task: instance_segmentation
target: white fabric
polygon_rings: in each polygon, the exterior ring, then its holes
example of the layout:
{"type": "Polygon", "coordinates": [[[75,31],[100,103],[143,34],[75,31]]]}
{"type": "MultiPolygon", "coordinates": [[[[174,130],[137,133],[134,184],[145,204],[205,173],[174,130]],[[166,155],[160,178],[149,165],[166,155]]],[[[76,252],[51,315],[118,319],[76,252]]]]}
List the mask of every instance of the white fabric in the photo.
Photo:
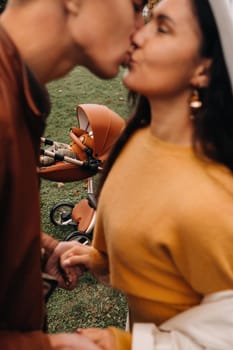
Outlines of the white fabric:
{"type": "Polygon", "coordinates": [[[233,290],[221,292],[215,293],[209,295],[204,298],[201,304],[186,311],[172,318],[164,323],[159,327],[149,323],[145,324],[137,323],[133,326],[133,335],[132,350],[219,350],[233,350],[233,290]]]}
{"type": "Polygon", "coordinates": [[[233,91],[233,52],[232,48],[233,42],[233,0],[209,0],[211,7],[215,17],[220,36],[226,64],[231,79],[232,89],[233,91]]]}

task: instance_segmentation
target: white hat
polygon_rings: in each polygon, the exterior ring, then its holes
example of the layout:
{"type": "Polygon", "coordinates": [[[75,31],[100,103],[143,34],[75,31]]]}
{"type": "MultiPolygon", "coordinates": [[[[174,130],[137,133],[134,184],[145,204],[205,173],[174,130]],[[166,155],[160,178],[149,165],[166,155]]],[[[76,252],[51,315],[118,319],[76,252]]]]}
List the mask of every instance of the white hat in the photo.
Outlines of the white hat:
{"type": "Polygon", "coordinates": [[[209,2],[216,20],[216,22],[219,32],[221,40],[224,55],[226,64],[230,78],[233,92],[233,0],[209,0],[209,2]]]}

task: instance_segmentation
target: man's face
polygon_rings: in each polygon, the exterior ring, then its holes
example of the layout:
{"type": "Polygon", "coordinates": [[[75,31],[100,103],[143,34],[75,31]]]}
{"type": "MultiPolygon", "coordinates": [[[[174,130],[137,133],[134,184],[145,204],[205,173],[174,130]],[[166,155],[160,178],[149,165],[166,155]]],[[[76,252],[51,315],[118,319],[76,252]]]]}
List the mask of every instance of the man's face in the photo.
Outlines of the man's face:
{"type": "Polygon", "coordinates": [[[115,76],[118,72],[119,66],[128,62],[131,51],[131,40],[135,30],[143,25],[142,10],[146,0],[85,0],[81,7],[79,17],[76,18],[79,23],[79,28],[82,28],[81,32],[73,30],[73,37],[77,44],[77,50],[82,51],[82,57],[81,64],[85,66],[95,74],[103,78],[110,78],[115,76]]]}

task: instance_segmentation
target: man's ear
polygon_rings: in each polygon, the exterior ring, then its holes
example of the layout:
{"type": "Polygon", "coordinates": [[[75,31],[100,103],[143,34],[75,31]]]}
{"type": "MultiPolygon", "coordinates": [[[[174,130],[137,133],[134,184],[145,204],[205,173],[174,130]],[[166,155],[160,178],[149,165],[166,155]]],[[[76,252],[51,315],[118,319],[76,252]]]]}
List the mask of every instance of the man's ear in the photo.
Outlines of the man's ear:
{"type": "Polygon", "coordinates": [[[81,0],[62,0],[64,1],[64,5],[67,12],[73,15],[77,15],[79,12],[81,4],[81,0]]]}
{"type": "Polygon", "coordinates": [[[210,70],[212,63],[212,59],[207,58],[203,58],[201,63],[200,64],[196,69],[194,74],[191,80],[191,85],[196,87],[203,88],[207,87],[209,83],[210,77],[210,70]]]}

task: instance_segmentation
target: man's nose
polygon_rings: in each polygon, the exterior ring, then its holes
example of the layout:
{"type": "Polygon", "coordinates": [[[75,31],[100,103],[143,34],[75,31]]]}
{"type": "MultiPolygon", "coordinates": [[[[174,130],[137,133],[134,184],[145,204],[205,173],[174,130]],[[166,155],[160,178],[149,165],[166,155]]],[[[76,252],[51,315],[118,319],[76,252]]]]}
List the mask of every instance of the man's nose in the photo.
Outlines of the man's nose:
{"type": "Polygon", "coordinates": [[[135,27],[136,29],[140,29],[145,23],[145,20],[142,12],[138,13],[136,15],[136,20],[135,27]]]}

